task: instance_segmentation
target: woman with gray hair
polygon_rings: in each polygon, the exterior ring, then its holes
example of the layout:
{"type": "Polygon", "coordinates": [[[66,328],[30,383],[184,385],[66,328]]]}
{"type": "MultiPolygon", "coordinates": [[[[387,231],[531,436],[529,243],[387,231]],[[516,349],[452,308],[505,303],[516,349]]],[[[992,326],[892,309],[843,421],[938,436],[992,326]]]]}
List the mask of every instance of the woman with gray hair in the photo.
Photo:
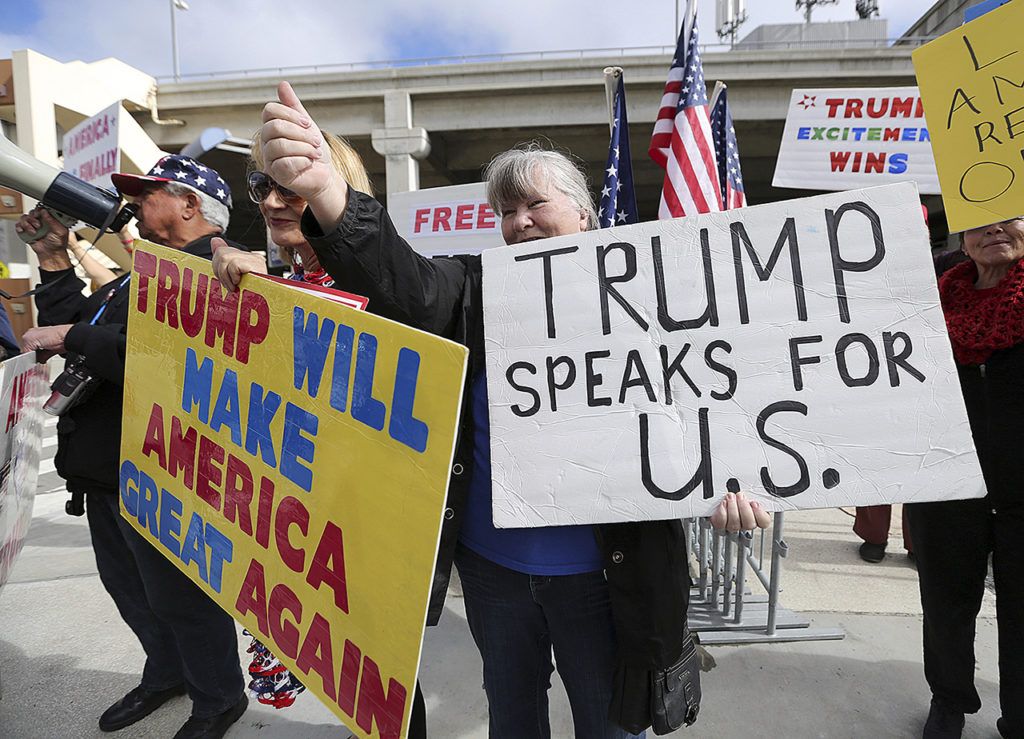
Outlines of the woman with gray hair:
{"type": "MultiPolygon", "coordinates": [[[[598,219],[584,174],[568,157],[559,152],[545,149],[537,141],[497,154],[484,169],[483,176],[487,184],[487,197],[492,208],[501,216],[506,206],[528,198],[538,193],[537,184],[542,181],[569,199],[584,220],[581,224],[580,232],[598,229],[598,219]]],[[[511,240],[505,229],[507,219],[502,217],[503,235],[507,244],[519,243],[519,240],[511,240]]]]}
{"type": "MultiPolygon", "coordinates": [[[[629,737],[651,725],[651,674],[678,664],[687,641],[686,618],[689,584],[684,539],[679,521],[498,530],[491,523],[490,432],[484,354],[480,258],[475,256],[428,259],[416,254],[399,235],[380,203],[350,187],[332,165],[313,122],[288,84],[279,85],[279,101],[266,104],[262,134],[264,165],[276,181],[301,194],[309,204],[300,225],[322,264],[340,288],[369,297],[369,309],[391,319],[459,342],[470,348],[466,390],[427,622],[436,624],[441,612],[453,561],[460,572],[469,624],[482,658],[491,737],[549,738],[548,695],[553,654],[568,696],[577,737],[629,737]]],[[[583,174],[565,155],[530,145],[497,155],[485,169],[490,203],[500,217],[503,238],[509,244],[583,232],[596,226],[596,216],[583,174]]],[[[716,525],[734,530],[768,524],[768,514],[739,495],[730,495],[716,515],[716,525]]],[[[240,274],[261,266],[244,255],[219,249],[213,267],[223,283],[236,288],[240,274]]]]}

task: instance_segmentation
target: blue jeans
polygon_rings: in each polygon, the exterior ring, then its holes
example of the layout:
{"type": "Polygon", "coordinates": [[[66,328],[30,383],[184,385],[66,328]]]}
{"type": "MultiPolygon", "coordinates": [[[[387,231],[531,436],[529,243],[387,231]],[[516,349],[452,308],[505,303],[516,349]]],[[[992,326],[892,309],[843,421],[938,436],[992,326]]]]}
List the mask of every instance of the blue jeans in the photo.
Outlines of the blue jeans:
{"type": "Polygon", "coordinates": [[[454,558],[462,584],[468,623],[483,661],[483,680],[489,708],[489,739],[549,739],[548,692],[552,671],[552,649],[570,704],[577,739],[626,739],[635,737],[608,720],[615,663],[615,634],[611,616],[609,592],[603,572],[558,576],[530,575],[514,571],[490,561],[460,544],[454,558]]]}

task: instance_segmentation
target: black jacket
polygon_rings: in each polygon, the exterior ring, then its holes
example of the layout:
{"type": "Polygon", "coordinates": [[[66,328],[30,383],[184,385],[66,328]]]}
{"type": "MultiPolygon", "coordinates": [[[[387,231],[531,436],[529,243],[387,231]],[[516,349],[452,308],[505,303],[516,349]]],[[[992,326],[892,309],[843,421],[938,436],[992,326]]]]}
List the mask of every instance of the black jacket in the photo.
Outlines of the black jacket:
{"type": "Polygon", "coordinates": [[[994,507],[1024,504],[1024,463],[1021,459],[1021,441],[1024,437],[1024,342],[1011,348],[995,351],[983,365],[959,365],[958,370],[966,407],[976,448],[988,491],[988,498],[994,507]]]}
{"type": "MultiPolygon", "coordinates": [[[[54,466],[71,491],[102,491],[112,493],[117,492],[121,437],[122,397],[124,378],[129,289],[122,275],[87,297],[81,293],[85,286],[72,269],[57,271],[40,270],[41,284],[46,287],[35,295],[39,326],[74,324],[64,339],[69,361],[80,355],[86,367],[99,381],[80,402],[62,415],[57,423],[58,447],[54,466]],[[114,293],[95,326],[89,324],[112,289],[114,293]]],[[[208,259],[212,258],[211,239],[220,234],[211,234],[189,243],[181,251],[208,259]]]]}
{"type": "MultiPolygon", "coordinates": [[[[457,341],[470,349],[467,384],[484,366],[480,257],[472,256],[428,259],[415,253],[396,231],[382,206],[369,196],[350,190],[349,204],[340,225],[325,235],[307,208],[301,226],[324,268],[336,281],[337,287],[369,298],[368,309],[378,315],[457,341]]],[[[595,526],[607,576],[621,664],[639,668],[663,668],[673,664],[682,650],[690,583],[683,530],[679,520],[595,526]]],[[[468,490],[474,439],[469,386],[463,396],[462,414],[427,622],[434,625],[440,618],[468,490]]]]}

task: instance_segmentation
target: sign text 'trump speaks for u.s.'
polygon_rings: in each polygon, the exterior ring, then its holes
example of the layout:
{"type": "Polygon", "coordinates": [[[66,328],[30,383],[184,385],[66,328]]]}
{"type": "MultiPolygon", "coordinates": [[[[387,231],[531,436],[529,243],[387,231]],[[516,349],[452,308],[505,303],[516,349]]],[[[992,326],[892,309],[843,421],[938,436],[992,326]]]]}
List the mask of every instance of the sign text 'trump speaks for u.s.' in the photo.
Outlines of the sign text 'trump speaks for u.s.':
{"type": "Polygon", "coordinates": [[[508,527],[670,518],[709,514],[726,490],[754,492],[770,509],[807,508],[979,496],[983,487],[938,298],[927,237],[914,184],[900,184],[593,232],[484,252],[483,277],[495,524],[508,527]]]}
{"type": "Polygon", "coordinates": [[[404,737],[411,705],[454,441],[467,350],[461,346],[288,286],[247,276],[238,292],[226,293],[211,275],[208,261],[138,241],[133,265],[120,478],[122,514],[156,547],[260,639],[358,736],[404,737]]]}

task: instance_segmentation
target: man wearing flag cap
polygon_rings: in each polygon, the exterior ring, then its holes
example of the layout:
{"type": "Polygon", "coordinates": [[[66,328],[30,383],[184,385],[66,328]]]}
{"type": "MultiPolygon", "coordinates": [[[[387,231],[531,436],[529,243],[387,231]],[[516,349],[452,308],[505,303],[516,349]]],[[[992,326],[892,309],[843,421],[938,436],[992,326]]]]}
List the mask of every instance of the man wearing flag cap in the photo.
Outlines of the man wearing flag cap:
{"type": "MultiPolygon", "coordinates": [[[[222,736],[247,708],[233,619],[121,517],[118,504],[120,440],[129,292],[128,277],[120,277],[86,298],[68,254],[68,230],[40,207],[20,219],[15,230],[35,233],[44,223],[50,231],[30,245],[38,256],[42,286],[36,295],[40,326],[25,333],[24,348],[48,354],[66,354],[68,365],[79,364],[89,377],[86,390],[59,415],[56,467],[72,495],[67,512],[80,516],[83,496],[99,575],[124,620],[138,638],[147,657],[140,684],[102,713],[98,728],[113,732],[139,721],[167,701],[187,691],[193,702],[192,715],[176,735],[176,739],[208,739],[222,736]]],[[[227,230],[231,200],[230,189],[217,172],[187,157],[172,155],[163,158],[145,175],[115,174],[112,179],[119,192],[135,201],[140,235],[149,240],[205,258],[212,257],[211,239],[227,230]]]]}

